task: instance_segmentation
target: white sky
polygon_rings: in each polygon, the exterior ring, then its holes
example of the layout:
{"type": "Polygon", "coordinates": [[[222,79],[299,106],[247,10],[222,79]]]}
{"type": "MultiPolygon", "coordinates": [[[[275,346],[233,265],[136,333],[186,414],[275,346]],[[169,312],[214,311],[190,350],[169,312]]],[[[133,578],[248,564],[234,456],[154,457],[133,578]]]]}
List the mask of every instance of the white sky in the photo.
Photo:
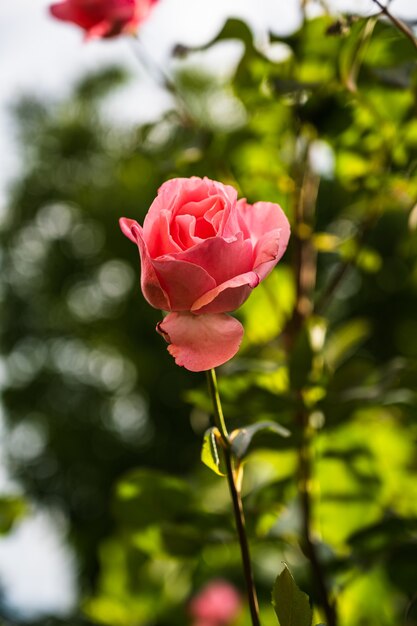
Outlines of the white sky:
{"type": "MultiPolygon", "coordinates": [[[[3,0],[0,4],[0,207],[5,204],[7,182],[19,172],[19,157],[14,141],[9,106],[22,94],[30,93],[47,98],[58,99],[70,91],[75,79],[84,73],[115,62],[124,63],[138,74],[138,80],[121,99],[115,101],[115,116],[134,121],[156,118],[170,100],[138,66],[131,41],[125,38],[109,41],[97,41],[84,44],[81,32],[77,28],[51,19],[46,11],[50,0],[3,0]]],[[[0,540],[0,580],[4,588],[9,605],[27,615],[40,616],[49,612],[63,613],[71,608],[76,598],[75,567],[74,559],[65,544],[65,531],[52,515],[45,512],[38,512],[21,524],[11,536],[0,540]]],[[[300,16],[298,0],[160,0],[151,17],[141,30],[141,38],[146,51],[157,64],[164,66],[167,62],[174,43],[197,44],[208,40],[218,31],[226,15],[239,16],[247,20],[261,39],[269,29],[278,34],[287,34],[298,27],[300,16]]],[[[367,14],[376,12],[372,0],[330,0],[329,4],[337,9],[367,14]]],[[[393,13],[406,19],[417,19],[417,0],[393,0],[390,6],[393,13]]],[[[6,486],[7,480],[0,462],[0,490],[6,486]]]]}

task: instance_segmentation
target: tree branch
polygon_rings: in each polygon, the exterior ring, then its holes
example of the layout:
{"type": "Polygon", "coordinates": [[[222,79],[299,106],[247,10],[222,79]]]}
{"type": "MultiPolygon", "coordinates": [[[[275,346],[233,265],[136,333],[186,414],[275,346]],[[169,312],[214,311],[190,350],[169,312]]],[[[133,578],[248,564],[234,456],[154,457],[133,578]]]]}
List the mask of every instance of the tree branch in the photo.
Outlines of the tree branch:
{"type": "Polygon", "coordinates": [[[386,16],[395,26],[398,30],[402,32],[411,42],[417,50],[417,40],[412,31],[408,26],[408,25],[398,18],[397,18],[391,13],[387,7],[382,4],[379,0],[372,0],[379,8],[382,14],[386,16]]]}

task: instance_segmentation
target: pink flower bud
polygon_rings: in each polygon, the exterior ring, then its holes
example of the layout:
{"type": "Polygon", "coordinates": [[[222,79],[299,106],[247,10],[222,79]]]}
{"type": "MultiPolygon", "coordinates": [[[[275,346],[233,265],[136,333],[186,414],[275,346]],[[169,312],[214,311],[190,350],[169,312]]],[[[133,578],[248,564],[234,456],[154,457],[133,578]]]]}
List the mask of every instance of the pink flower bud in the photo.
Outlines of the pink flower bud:
{"type": "Polygon", "coordinates": [[[233,187],[205,178],[192,177],[171,179],[162,185],[144,220],[143,228],[133,219],[121,218],[120,225],[123,233],[138,246],[141,259],[141,285],[144,296],[153,307],[171,312],[158,326],[158,330],[169,343],[168,349],[178,364],[192,371],[204,371],[225,363],[237,353],[243,334],[242,324],[226,313],[236,310],[248,298],[252,291],[273,269],[286,250],[290,234],[289,222],[281,208],[276,203],[258,202],[250,206],[245,199],[237,200],[237,192],[233,187]]]}

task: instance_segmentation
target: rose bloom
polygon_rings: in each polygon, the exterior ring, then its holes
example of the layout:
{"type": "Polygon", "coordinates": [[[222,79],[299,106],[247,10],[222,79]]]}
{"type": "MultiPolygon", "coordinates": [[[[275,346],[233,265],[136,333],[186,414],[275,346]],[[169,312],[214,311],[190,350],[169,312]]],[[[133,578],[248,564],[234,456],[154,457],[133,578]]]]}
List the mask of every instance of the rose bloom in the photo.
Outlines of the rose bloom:
{"type": "Polygon", "coordinates": [[[108,38],[124,33],[134,33],[140,23],[148,17],[152,7],[158,0],[65,0],[50,6],[50,13],[57,19],[74,23],[85,30],[87,38],[108,38]]]}
{"type": "Polygon", "coordinates": [[[204,178],[193,177],[172,179],[162,185],[144,220],[143,228],[134,220],[122,218],[120,224],[123,233],[138,246],[141,259],[141,286],[144,296],[153,307],[170,312],[156,328],[170,344],[168,350],[175,357],[176,363],[192,371],[204,371],[224,363],[237,353],[243,334],[243,327],[236,319],[226,314],[236,309],[248,298],[251,292],[270,272],[285,252],[290,234],[289,222],[279,205],[262,201],[251,205],[244,199],[238,200],[234,187],[204,178]]]}
{"type": "Polygon", "coordinates": [[[204,587],[201,590],[191,601],[188,608],[190,614],[194,621],[192,626],[223,626],[232,622],[237,616],[241,608],[242,603],[240,595],[234,586],[228,582],[223,580],[213,580],[204,587]]]}

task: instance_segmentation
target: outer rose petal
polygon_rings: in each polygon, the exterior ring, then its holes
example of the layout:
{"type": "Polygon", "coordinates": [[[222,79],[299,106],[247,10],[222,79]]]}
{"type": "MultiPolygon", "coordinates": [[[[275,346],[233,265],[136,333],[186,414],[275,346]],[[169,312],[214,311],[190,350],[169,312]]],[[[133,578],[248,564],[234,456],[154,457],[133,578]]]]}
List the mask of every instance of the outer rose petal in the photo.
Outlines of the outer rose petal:
{"type": "Polygon", "coordinates": [[[254,270],[262,281],[267,276],[283,255],[287,247],[290,235],[290,227],[289,222],[283,211],[277,204],[266,202],[258,202],[253,205],[249,205],[245,200],[239,200],[238,207],[241,227],[246,236],[250,237],[254,246],[254,270]]]}
{"type": "Polygon", "coordinates": [[[243,335],[243,326],[234,318],[225,314],[212,314],[196,315],[186,312],[180,313],[171,313],[157,326],[157,330],[169,343],[168,350],[175,359],[176,364],[194,372],[209,370],[223,364],[232,358],[238,351],[243,335]]]}
{"type": "MultiPolygon", "coordinates": [[[[258,202],[252,205],[248,204],[245,199],[240,199],[237,204],[241,227],[246,237],[250,237],[254,245],[269,232],[280,229],[282,233],[282,242],[288,241],[290,233],[290,228],[288,220],[284,212],[278,204],[267,202],[258,202]]],[[[285,252],[286,243],[285,244],[284,250],[285,252]]]]}
{"type": "Polygon", "coordinates": [[[130,239],[133,243],[137,244],[137,239],[136,235],[132,231],[132,227],[135,226],[140,229],[141,228],[137,221],[127,218],[119,218],[119,225],[124,235],[130,239]]]}
{"type": "Polygon", "coordinates": [[[169,258],[170,257],[151,260],[154,269],[161,285],[167,294],[170,302],[170,306],[168,310],[179,311],[190,310],[195,299],[216,286],[214,279],[201,267],[195,264],[169,258]]]}
{"type": "Polygon", "coordinates": [[[56,18],[65,21],[75,21],[76,17],[76,13],[73,8],[71,4],[67,0],[67,2],[56,3],[51,5],[49,8],[51,15],[56,18]]]}
{"type": "Polygon", "coordinates": [[[209,291],[195,301],[191,307],[191,311],[201,313],[211,313],[230,312],[240,307],[246,300],[249,296],[253,288],[259,284],[259,278],[256,272],[248,272],[229,280],[209,291]]]}
{"type": "Polygon", "coordinates": [[[152,264],[146,244],[143,238],[143,233],[142,229],[137,222],[122,217],[119,222],[122,232],[132,241],[138,245],[141,261],[141,288],[145,298],[154,308],[165,310],[170,310],[170,305],[168,297],[161,285],[152,264]]]}
{"type": "Polygon", "coordinates": [[[255,248],[255,265],[254,270],[258,275],[260,280],[263,280],[272,270],[283,255],[286,249],[288,241],[289,234],[288,232],[288,237],[283,239],[281,229],[269,232],[262,238],[258,242],[255,248]]]}

